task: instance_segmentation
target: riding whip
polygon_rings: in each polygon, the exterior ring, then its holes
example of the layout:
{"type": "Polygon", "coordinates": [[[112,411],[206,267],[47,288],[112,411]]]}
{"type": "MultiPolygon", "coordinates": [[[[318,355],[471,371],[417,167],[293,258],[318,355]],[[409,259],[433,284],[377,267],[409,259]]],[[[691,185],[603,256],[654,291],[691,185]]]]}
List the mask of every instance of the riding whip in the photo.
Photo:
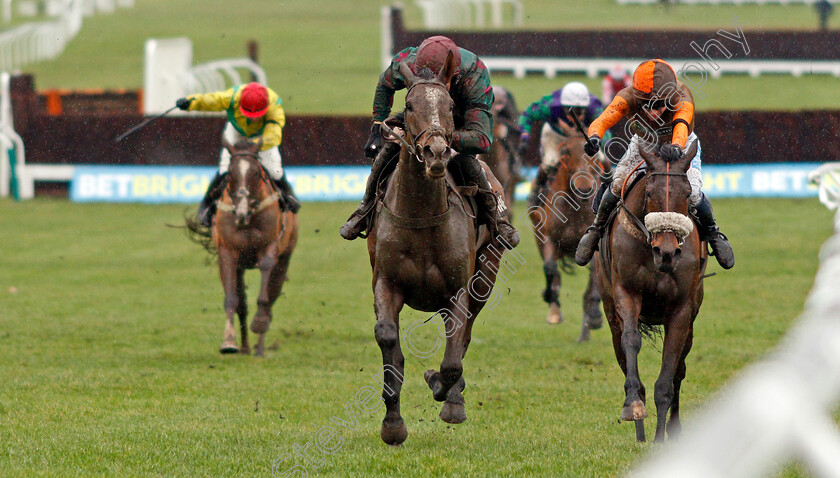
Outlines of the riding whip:
{"type": "Polygon", "coordinates": [[[587,138],[587,135],[582,126],[579,120],[576,115],[572,113],[572,108],[569,108],[568,113],[568,114],[572,119],[578,129],[584,137],[585,138],[587,138]]]}
{"type": "Polygon", "coordinates": [[[141,123],[133,127],[116,138],[114,139],[114,143],[118,143],[123,139],[141,129],[150,123],[166,115],[179,107],[176,105],[164,112],[156,116],[147,119],[141,123]]]}

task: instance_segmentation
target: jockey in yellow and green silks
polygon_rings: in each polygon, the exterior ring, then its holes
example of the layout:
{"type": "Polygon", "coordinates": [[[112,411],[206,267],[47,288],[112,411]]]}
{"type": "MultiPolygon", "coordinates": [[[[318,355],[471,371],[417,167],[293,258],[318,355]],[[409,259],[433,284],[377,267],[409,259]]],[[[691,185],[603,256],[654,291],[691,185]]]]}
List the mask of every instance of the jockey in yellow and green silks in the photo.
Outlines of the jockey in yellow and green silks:
{"type": "MultiPolygon", "coordinates": [[[[256,143],[261,139],[263,144],[258,159],[271,178],[284,194],[280,205],[297,213],[299,204],[285,176],[282,165],[282,159],[278,148],[282,141],[282,129],[285,125],[286,119],[280,98],[273,90],[258,83],[254,82],[219,92],[191,95],[176,101],[176,106],[185,111],[199,111],[226,112],[227,123],[223,132],[223,138],[232,145],[243,139],[248,139],[256,143]]],[[[215,203],[221,195],[221,185],[230,165],[230,153],[223,147],[220,156],[219,171],[212,181],[198,208],[198,221],[209,228],[215,209],[215,203]]]]}

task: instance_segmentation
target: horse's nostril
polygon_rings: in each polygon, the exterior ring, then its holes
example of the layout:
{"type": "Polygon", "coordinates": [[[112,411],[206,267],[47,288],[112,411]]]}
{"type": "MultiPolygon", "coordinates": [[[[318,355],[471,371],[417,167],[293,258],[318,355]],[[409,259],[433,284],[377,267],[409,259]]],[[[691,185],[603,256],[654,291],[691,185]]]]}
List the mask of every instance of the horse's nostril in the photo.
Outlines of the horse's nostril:
{"type": "Polygon", "coordinates": [[[676,256],[682,255],[681,254],[681,247],[680,249],[679,247],[675,249],[674,254],[676,256]]]}
{"type": "Polygon", "coordinates": [[[661,250],[658,246],[654,246],[653,249],[654,254],[659,255],[661,254],[661,250]]]}

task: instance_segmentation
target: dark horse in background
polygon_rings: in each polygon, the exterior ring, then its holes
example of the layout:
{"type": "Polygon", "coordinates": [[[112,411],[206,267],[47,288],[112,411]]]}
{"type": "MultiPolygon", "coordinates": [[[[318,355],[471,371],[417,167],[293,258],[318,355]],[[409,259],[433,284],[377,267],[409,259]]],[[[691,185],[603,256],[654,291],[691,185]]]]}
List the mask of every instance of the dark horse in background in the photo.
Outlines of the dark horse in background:
{"type": "MultiPolygon", "coordinates": [[[[557,123],[567,139],[560,144],[558,169],[546,193],[537,198],[537,204],[530,205],[529,212],[538,249],[543,260],[546,287],[543,291],[543,299],[550,305],[546,320],[550,324],[562,323],[563,319],[560,303],[561,274],[558,268],[558,260],[562,265],[563,272],[570,274],[574,272],[572,264],[578,243],[593,219],[592,203],[596,191],[601,183],[601,175],[609,169],[608,161],[597,158],[587,160],[584,150],[586,139],[581,132],[561,121],[557,123]]],[[[589,279],[583,297],[583,315],[581,332],[577,342],[589,341],[590,330],[600,328],[603,322],[600,306],[600,296],[596,287],[597,272],[590,266],[589,279]]]]}
{"type": "Polygon", "coordinates": [[[491,111],[494,123],[493,134],[493,140],[489,152],[478,157],[490,167],[493,174],[502,185],[509,218],[513,219],[513,208],[514,194],[517,182],[521,180],[520,175],[521,161],[517,152],[520,138],[520,134],[517,122],[519,114],[513,95],[507,89],[497,86],[492,86],[495,100],[491,111]]]}
{"type": "MultiPolygon", "coordinates": [[[[404,64],[400,67],[408,87],[405,102],[404,135],[388,133],[390,121],[386,119],[385,140],[401,142],[401,150],[395,171],[388,181],[385,192],[377,194],[376,212],[367,241],[372,269],[372,281],[376,317],[375,336],[382,353],[384,376],[383,399],[387,409],[381,428],[381,438],[386,444],[397,445],[407,439],[407,429],[400,412],[400,392],[404,374],[404,357],[400,343],[399,314],[404,306],[442,316],[446,333],[446,345],[440,371],[428,370],[424,375],[435,400],[444,402],[440,416],[447,423],[460,423],[467,420],[462,393],[465,385],[462,362],[471,339],[471,330],[475,319],[491,295],[504,246],[483,226],[478,226],[475,217],[476,207],[461,193],[467,189],[455,187],[449,168],[452,151],[450,146],[454,128],[452,109],[453,101],[441,79],[455,67],[451,55],[437,78],[424,69],[416,75],[404,64]]],[[[499,186],[485,165],[485,171],[498,192],[499,186]]]]}
{"type": "Polygon", "coordinates": [[[280,294],[287,277],[289,262],[297,241],[297,215],[289,211],[282,211],[278,203],[279,193],[259,162],[258,155],[263,143],[243,140],[232,146],[223,140],[223,145],[231,154],[226,185],[217,206],[218,209],[209,232],[194,221],[187,220],[187,228],[198,236],[207,249],[218,254],[219,271],[224,293],[224,306],[227,319],[220,353],[250,353],[247,323],[248,309],[245,290],[244,273],[246,269],[259,269],[261,274],[258,308],[251,325],[251,331],[259,335],[254,355],[264,355],[265,338],[272,316],[272,306],[280,294]],[[241,347],[236,346],[235,313],[240,318],[241,347]]]}
{"type": "Polygon", "coordinates": [[[635,421],[637,441],[645,441],[644,419],[647,415],[645,404],[645,389],[640,380],[637,360],[644,332],[650,333],[654,326],[665,326],[661,370],[655,385],[654,397],[657,413],[655,441],[664,441],[668,411],[667,432],[671,438],[680,433],[679,406],[680,385],[686,374],[685,360],[693,343],[693,324],[703,299],[703,278],[707,260],[707,245],[699,236],[696,221],[689,217],[689,196],[691,189],[686,173],[698,147],[695,141],[681,159],[668,163],[640,145],[640,151],[648,172],[634,187],[625,192],[631,174],[622,186],[621,201],[600,244],[600,257],[596,257],[596,267],[600,267],[599,285],[612,335],[615,354],[626,379],[624,388],[626,396],[621,414],[621,420],[635,421]]]}

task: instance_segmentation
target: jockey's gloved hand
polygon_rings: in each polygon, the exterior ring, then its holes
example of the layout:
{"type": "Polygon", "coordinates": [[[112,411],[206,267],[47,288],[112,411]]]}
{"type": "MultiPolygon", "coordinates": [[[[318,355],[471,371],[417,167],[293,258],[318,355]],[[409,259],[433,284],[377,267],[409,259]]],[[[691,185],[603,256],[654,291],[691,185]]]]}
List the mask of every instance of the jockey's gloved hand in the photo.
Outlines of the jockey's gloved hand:
{"type": "Polygon", "coordinates": [[[682,150],[677,144],[669,143],[665,143],[660,148],[660,157],[666,162],[670,162],[675,161],[681,158],[683,154],[682,150]]]}
{"type": "Polygon", "coordinates": [[[584,148],[585,153],[589,156],[593,156],[597,154],[600,149],[601,140],[598,136],[594,135],[588,138],[586,145],[585,143],[584,148]]]}
{"type": "Polygon", "coordinates": [[[186,98],[181,98],[177,100],[176,101],[176,106],[180,109],[184,111],[190,110],[189,109],[190,105],[194,99],[195,98],[188,98],[184,97],[186,98]]]}
{"type": "Polygon", "coordinates": [[[530,138],[529,134],[523,133],[520,137],[519,143],[517,147],[517,154],[521,157],[523,157],[527,151],[529,146],[530,138]]]}
{"type": "Polygon", "coordinates": [[[369,158],[375,158],[381,149],[383,144],[383,140],[381,136],[381,130],[380,123],[374,123],[372,125],[369,137],[364,147],[365,156],[369,158]]]}

